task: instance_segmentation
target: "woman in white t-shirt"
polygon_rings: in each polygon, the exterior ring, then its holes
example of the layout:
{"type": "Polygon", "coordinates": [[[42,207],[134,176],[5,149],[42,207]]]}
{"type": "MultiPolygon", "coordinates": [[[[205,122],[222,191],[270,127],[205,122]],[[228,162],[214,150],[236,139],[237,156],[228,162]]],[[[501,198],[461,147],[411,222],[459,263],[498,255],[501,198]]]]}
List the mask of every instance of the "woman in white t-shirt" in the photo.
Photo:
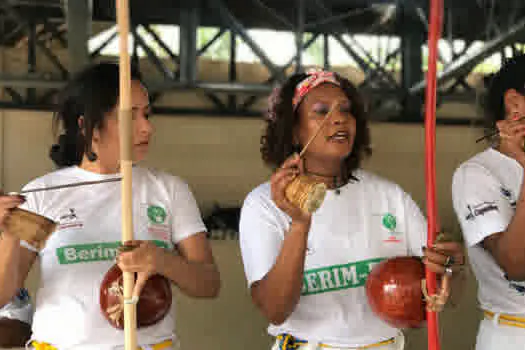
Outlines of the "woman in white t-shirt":
{"type": "Polygon", "coordinates": [[[487,79],[488,85],[486,104],[486,122],[490,133],[499,136],[491,146],[462,163],[453,175],[452,194],[454,207],[468,249],[469,261],[478,282],[478,302],[484,313],[478,332],[476,350],[520,350],[525,349],[525,242],[524,236],[525,224],[525,186],[523,182],[523,173],[525,165],[525,54],[508,60],[491,79],[487,79]]]}
{"type": "MultiPolygon", "coordinates": [[[[18,206],[50,218],[58,223],[56,231],[52,233],[40,251],[6,231],[2,234],[0,242],[0,307],[8,302],[18,288],[22,287],[30,269],[38,257],[40,264],[40,282],[36,297],[31,346],[37,349],[89,349],[98,350],[121,349],[124,344],[124,332],[112,326],[103,316],[99,303],[99,291],[103,277],[116,260],[123,271],[137,272],[137,280],[143,280],[155,274],[161,274],[185,294],[192,297],[217,297],[220,286],[220,279],[205,232],[199,209],[189,187],[180,178],[135,164],[133,168],[133,229],[136,249],[119,253],[121,234],[121,187],[119,182],[106,182],[94,185],[30,193],[23,198],[19,196],[0,196],[0,224],[4,222],[10,208],[18,206]]],[[[81,72],[63,89],[54,122],[63,130],[58,143],[52,147],[50,157],[61,168],[29,182],[26,189],[87,181],[113,179],[119,175],[118,99],[119,66],[109,63],[98,63],[81,72]]],[[[150,108],[148,93],[137,72],[132,69],[133,156],[134,164],[146,157],[153,130],[149,120],[150,108]]],[[[160,322],[137,330],[138,342],[143,349],[175,349],[174,302],[170,311],[160,322]]]]}
{"type": "Polygon", "coordinates": [[[262,139],[262,155],[265,162],[276,169],[270,180],[251,191],[243,203],[240,224],[240,243],[245,270],[253,302],[270,323],[268,331],[276,340],[273,349],[305,349],[320,348],[361,349],[373,347],[377,349],[402,349],[404,340],[401,332],[382,321],[371,310],[366,297],[364,285],[371,268],[382,259],[397,256],[424,256],[423,262],[437,273],[444,274],[447,260],[455,266],[464,263],[460,244],[452,242],[437,244],[435,248],[424,249],[427,228],[425,220],[416,204],[399,186],[385,179],[359,168],[362,158],[370,153],[370,137],[362,101],[356,89],[347,79],[330,72],[311,72],[292,76],[271,96],[265,133],[262,139]],[[322,205],[313,215],[304,213],[285,198],[284,189],[301,172],[327,184],[329,189],[322,205]],[[333,111],[326,126],[312,142],[301,160],[297,154],[316,131],[329,112],[333,111]]]}

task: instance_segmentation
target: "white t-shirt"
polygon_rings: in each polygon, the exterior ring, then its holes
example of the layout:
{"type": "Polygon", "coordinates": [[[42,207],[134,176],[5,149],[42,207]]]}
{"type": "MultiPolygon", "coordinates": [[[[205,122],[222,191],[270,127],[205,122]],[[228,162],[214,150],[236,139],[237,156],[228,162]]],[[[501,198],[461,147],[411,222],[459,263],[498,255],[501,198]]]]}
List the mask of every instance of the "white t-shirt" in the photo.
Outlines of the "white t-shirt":
{"type": "MultiPolygon", "coordinates": [[[[100,350],[124,348],[124,332],[112,327],[102,315],[99,304],[99,290],[104,275],[115,262],[116,250],[121,241],[121,186],[120,181],[100,184],[33,193],[28,194],[24,208],[55,220],[59,223],[57,230],[52,234],[39,254],[40,262],[40,283],[36,298],[32,339],[49,343],[60,349],[87,349],[100,350]]],[[[171,248],[177,243],[192,235],[205,230],[197,204],[187,184],[177,177],[162,172],[134,166],[132,174],[134,240],[154,240],[157,245],[171,248]]],[[[116,176],[97,174],[74,166],[52,172],[29,183],[25,188],[36,188],[87,181],[107,179],[116,176]]],[[[149,344],[177,337],[174,333],[173,304],[171,312],[160,322],[152,326],[136,330],[139,344],[149,344]]]]}
{"type": "MultiPolygon", "coordinates": [[[[283,333],[291,334],[297,338],[337,346],[360,346],[395,337],[399,331],[383,322],[372,312],[368,303],[364,286],[367,276],[374,264],[385,258],[412,255],[421,256],[427,230],[426,221],[418,207],[409,196],[397,185],[376,175],[361,170],[356,172],[357,182],[346,184],[338,196],[332,189],[328,192],[322,205],[313,215],[311,227],[308,236],[308,249],[305,259],[305,268],[302,293],[298,304],[293,312],[282,325],[269,325],[268,332],[274,336],[283,333]]],[[[266,183],[257,187],[248,195],[243,204],[240,222],[240,244],[248,285],[262,279],[273,266],[279,253],[286,233],[290,226],[290,218],[275,205],[271,198],[270,184],[266,183]]]]}
{"type": "Polygon", "coordinates": [[[26,289],[20,289],[10,302],[0,308],[0,318],[5,318],[17,320],[30,324],[32,323],[33,312],[34,312],[30,297],[26,289]]]}
{"type": "Polygon", "coordinates": [[[505,231],[513,216],[515,211],[516,202],[520,193],[523,176],[523,168],[513,159],[492,148],[488,148],[460,165],[453,175],[452,194],[454,210],[461,226],[464,238],[467,244],[470,264],[478,282],[478,298],[481,308],[495,312],[518,314],[525,314],[525,283],[507,280],[503,271],[490,254],[479,244],[487,237],[496,233],[505,231]]]}

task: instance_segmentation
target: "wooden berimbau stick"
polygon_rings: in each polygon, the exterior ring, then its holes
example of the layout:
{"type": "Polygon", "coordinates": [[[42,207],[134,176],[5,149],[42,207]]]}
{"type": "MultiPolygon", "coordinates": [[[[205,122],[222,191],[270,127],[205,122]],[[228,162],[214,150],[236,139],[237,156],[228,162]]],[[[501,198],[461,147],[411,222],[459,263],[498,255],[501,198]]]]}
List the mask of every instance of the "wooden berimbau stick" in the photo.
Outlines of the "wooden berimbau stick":
{"type": "MultiPolygon", "coordinates": [[[[129,23],[129,17],[130,13],[128,0],[117,0],[116,6],[117,12],[116,16],[119,35],[119,77],[120,81],[119,96],[120,164],[120,169],[122,176],[121,188],[122,192],[122,243],[133,240],[132,199],[132,118],[131,91],[131,78],[130,59],[128,49],[129,23]]],[[[132,296],[135,281],[133,273],[123,272],[124,304],[124,324],[125,350],[137,350],[137,328],[136,301],[133,301],[132,296]]]]}

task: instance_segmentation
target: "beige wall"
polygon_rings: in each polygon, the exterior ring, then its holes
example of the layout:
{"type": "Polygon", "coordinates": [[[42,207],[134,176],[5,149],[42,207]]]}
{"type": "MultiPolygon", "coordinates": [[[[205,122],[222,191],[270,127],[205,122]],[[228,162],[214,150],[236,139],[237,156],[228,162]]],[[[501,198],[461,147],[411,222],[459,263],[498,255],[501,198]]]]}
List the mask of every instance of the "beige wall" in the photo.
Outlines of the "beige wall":
{"type": "MultiPolygon", "coordinates": [[[[251,119],[156,116],[152,119],[156,132],[148,164],[171,172],[181,176],[189,182],[205,215],[214,202],[226,205],[240,205],[247,192],[265,179],[269,172],[261,163],[259,155],[259,139],[262,125],[260,121],[251,119]]],[[[252,305],[247,294],[237,241],[213,241],[213,247],[223,278],[223,288],[220,298],[214,301],[192,300],[179,295],[178,330],[185,349],[204,350],[212,347],[217,349],[268,349],[269,339],[265,334],[265,324],[252,305]]],[[[14,191],[32,178],[53,169],[47,155],[51,140],[51,119],[49,113],[5,110],[0,112],[1,137],[3,148],[0,161],[3,189],[14,191]]],[[[424,201],[424,131],[422,126],[414,126],[387,124],[372,124],[374,155],[367,163],[367,167],[401,184],[422,205],[424,201]]],[[[457,228],[450,203],[450,181],[453,170],[457,164],[477,150],[474,140],[480,131],[464,127],[437,127],[437,152],[439,208],[444,228],[457,228]]],[[[475,283],[470,280],[464,303],[458,309],[445,312],[443,316],[443,348],[448,350],[471,349],[475,336],[478,316],[475,307],[475,283]]],[[[410,332],[408,350],[424,349],[424,331],[410,332]]],[[[28,284],[35,291],[35,274],[33,273],[28,284]]]]}

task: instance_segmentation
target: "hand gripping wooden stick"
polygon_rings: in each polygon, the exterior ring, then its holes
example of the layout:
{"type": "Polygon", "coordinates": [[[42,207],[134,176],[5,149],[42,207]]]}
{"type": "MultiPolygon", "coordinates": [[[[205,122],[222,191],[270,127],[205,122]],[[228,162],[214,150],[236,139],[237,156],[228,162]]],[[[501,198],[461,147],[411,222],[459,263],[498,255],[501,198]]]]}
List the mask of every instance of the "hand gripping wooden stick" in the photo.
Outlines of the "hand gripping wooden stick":
{"type": "MultiPolygon", "coordinates": [[[[119,86],[119,109],[120,153],[120,169],[122,176],[121,188],[122,192],[122,244],[133,239],[132,196],[132,117],[131,94],[131,76],[130,61],[128,49],[129,23],[129,4],[128,0],[117,0],[117,21],[119,33],[119,78],[120,82],[119,86]]],[[[137,337],[136,302],[132,297],[134,285],[134,273],[124,272],[123,276],[124,298],[124,324],[125,350],[137,350],[137,337]]]]}

